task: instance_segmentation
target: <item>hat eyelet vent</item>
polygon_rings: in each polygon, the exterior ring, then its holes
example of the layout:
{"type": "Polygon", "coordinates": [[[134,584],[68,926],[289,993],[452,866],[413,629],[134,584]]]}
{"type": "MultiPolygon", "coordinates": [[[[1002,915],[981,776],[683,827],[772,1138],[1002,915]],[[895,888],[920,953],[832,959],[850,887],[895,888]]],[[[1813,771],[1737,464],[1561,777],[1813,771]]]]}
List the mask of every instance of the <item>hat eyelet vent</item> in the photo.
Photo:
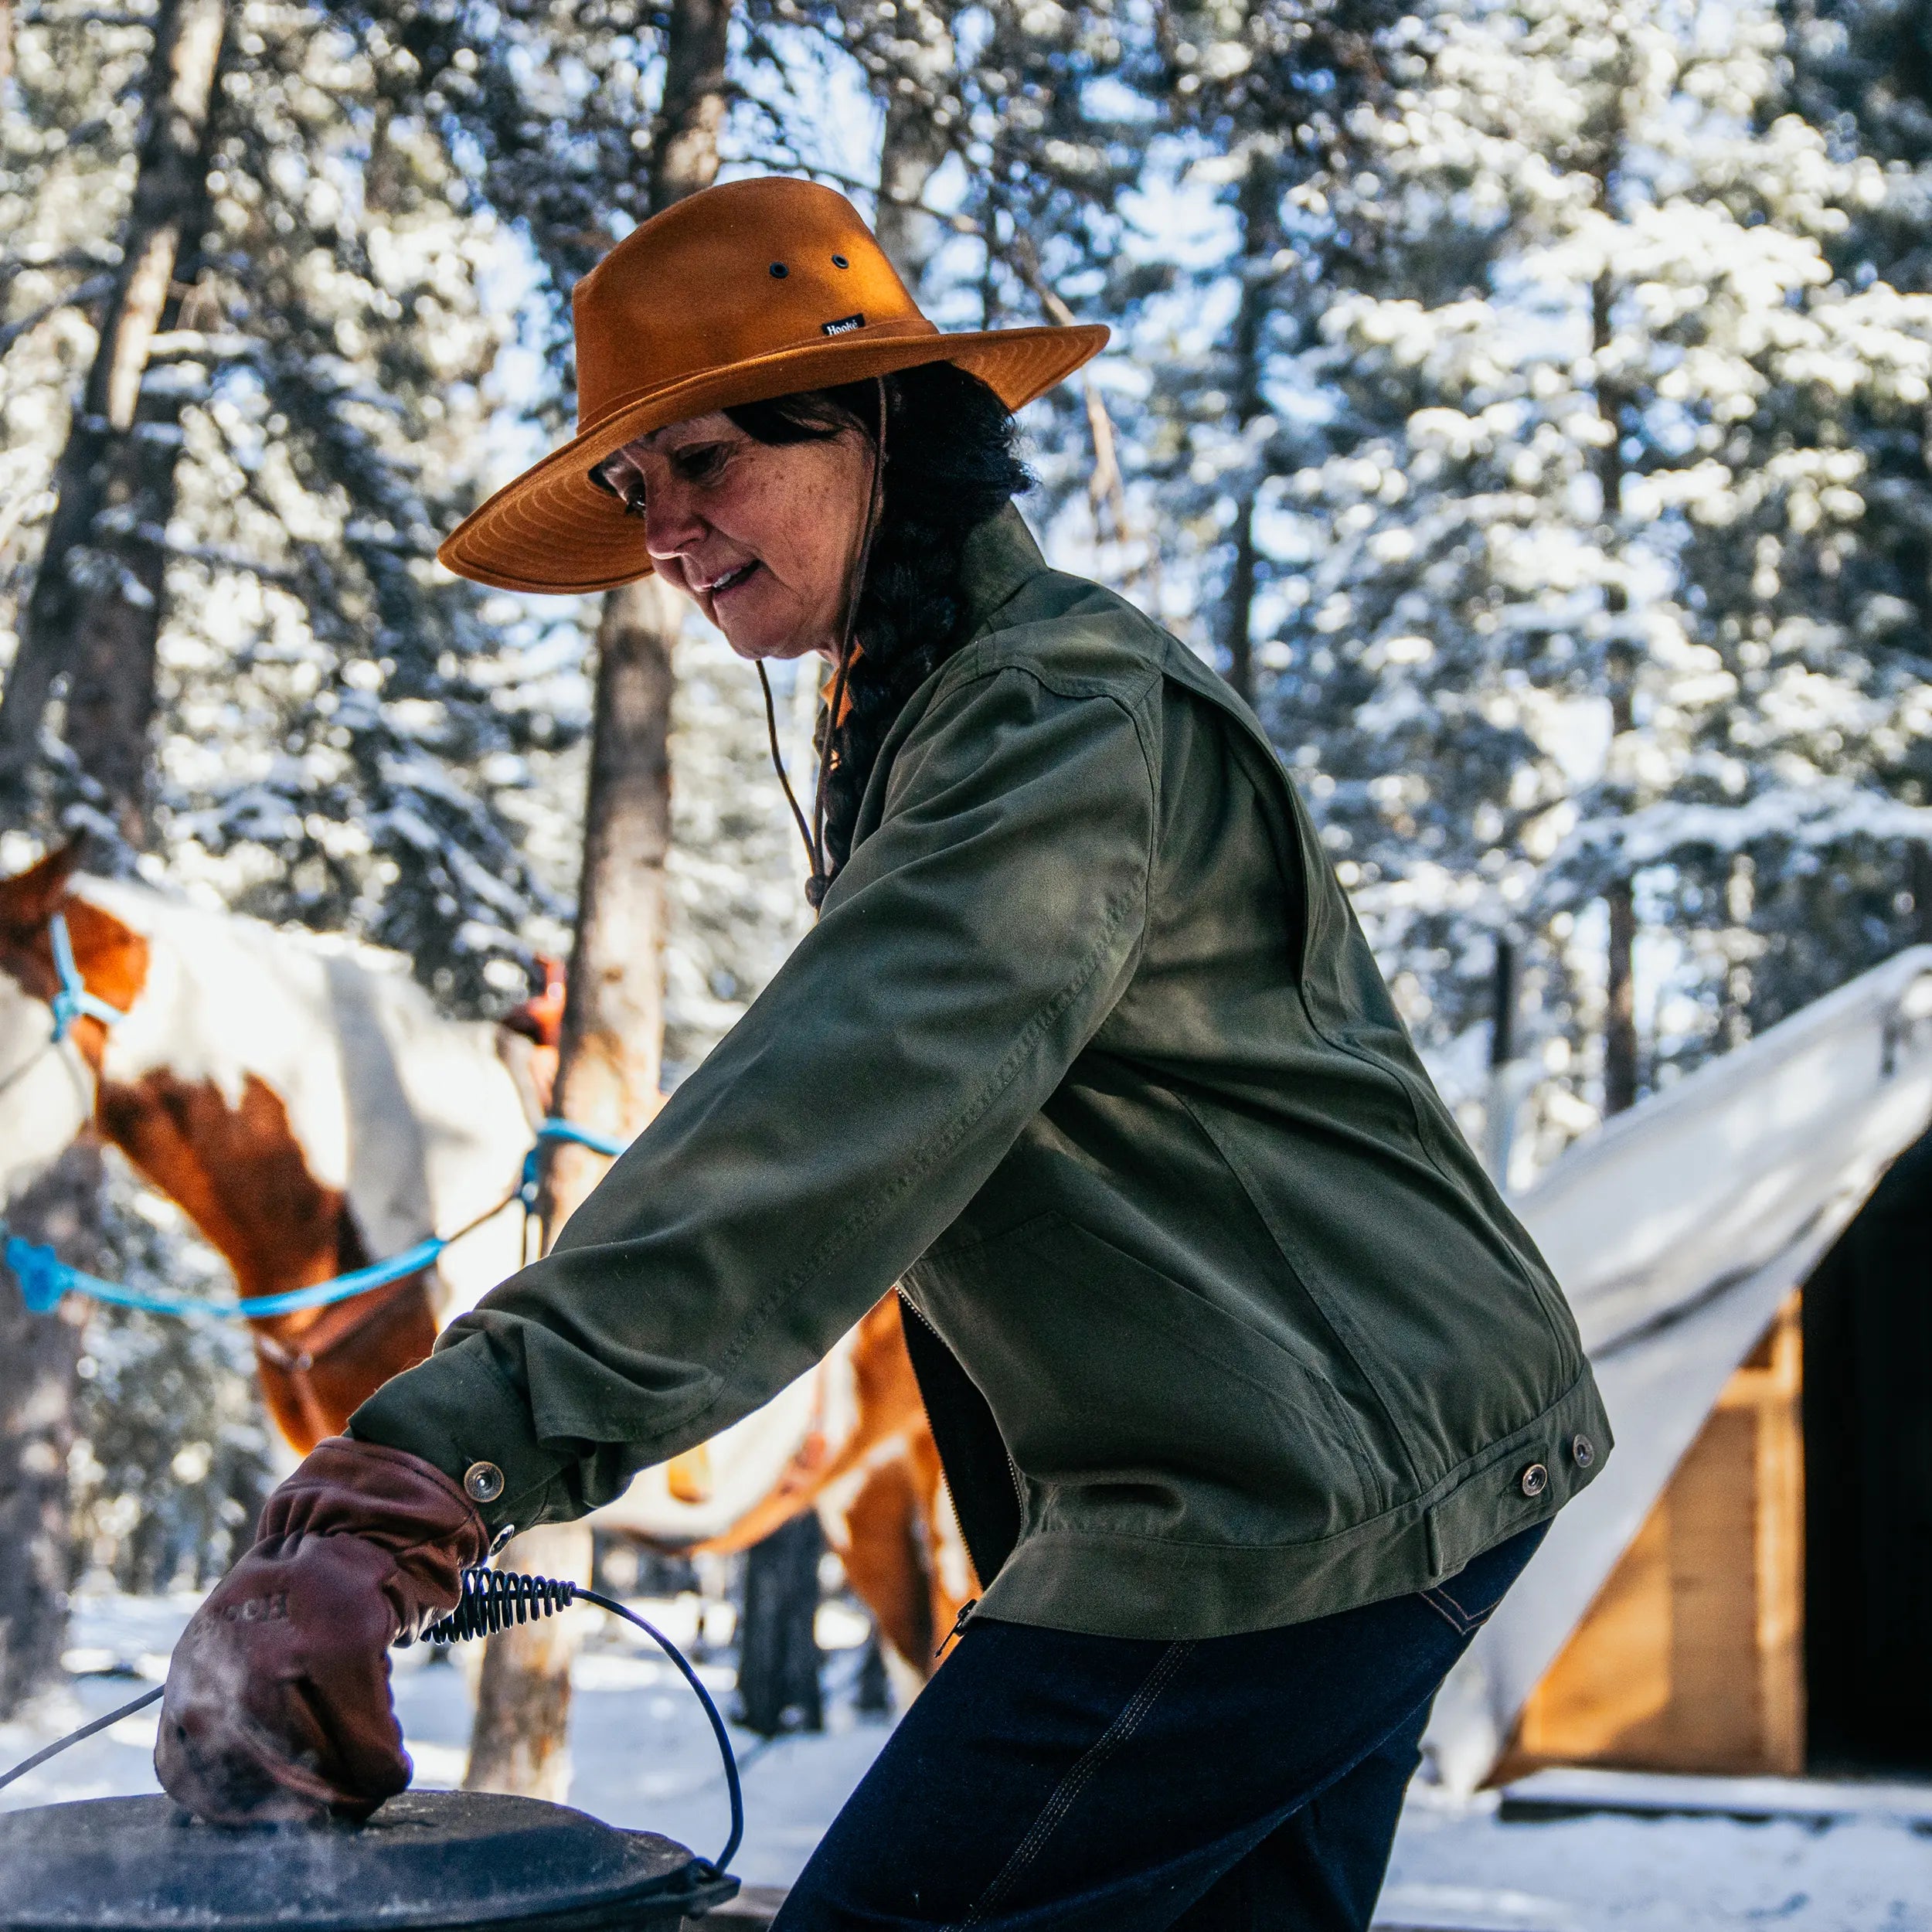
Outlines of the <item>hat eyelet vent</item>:
{"type": "Polygon", "coordinates": [[[842,253],[834,253],[831,257],[832,263],[835,267],[842,270],[849,268],[849,264],[848,258],[842,253]]]}
{"type": "Polygon", "coordinates": [[[770,266],[769,273],[774,279],[784,279],[787,277],[789,271],[787,266],[781,262],[774,262],[770,266]]]}

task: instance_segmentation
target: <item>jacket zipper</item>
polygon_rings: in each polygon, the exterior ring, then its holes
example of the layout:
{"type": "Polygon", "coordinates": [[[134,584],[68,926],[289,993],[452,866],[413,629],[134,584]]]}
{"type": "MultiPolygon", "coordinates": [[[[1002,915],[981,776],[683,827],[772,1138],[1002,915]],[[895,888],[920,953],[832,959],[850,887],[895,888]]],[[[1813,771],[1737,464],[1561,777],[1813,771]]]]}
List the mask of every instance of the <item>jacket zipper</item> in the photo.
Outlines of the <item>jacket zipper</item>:
{"type": "MultiPolygon", "coordinates": [[[[1026,1498],[1022,1477],[1016,1464],[1002,1438],[1002,1446],[1012,1485],[1023,1524],[1026,1513],[1026,1498]]],[[[903,1311],[910,1314],[944,1347],[950,1348],[936,1328],[917,1306],[901,1286],[896,1291],[903,1311]]],[[[957,1635],[959,1626],[956,1624],[953,1635],[957,1635]]],[[[973,1607],[969,1601],[968,1610],[973,1607]]],[[[961,1612],[962,1623],[965,1614],[961,1612]]]]}
{"type": "Polygon", "coordinates": [[[935,1662],[942,1659],[948,1648],[962,1633],[977,1606],[978,1598],[966,1600],[957,1614],[954,1624],[934,1652],[935,1662]]]}

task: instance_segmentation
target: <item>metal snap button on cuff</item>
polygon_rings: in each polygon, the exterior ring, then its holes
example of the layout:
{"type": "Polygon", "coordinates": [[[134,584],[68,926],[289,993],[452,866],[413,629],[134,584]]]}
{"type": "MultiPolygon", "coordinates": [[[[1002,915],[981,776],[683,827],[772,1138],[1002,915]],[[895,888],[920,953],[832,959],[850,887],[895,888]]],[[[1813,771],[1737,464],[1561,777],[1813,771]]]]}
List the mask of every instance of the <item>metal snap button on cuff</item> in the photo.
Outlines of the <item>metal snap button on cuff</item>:
{"type": "Polygon", "coordinates": [[[1573,1437],[1571,1446],[1572,1458],[1579,1468],[1587,1469],[1593,1464],[1595,1457],[1594,1445],[1587,1437],[1579,1434],[1573,1437]]]}
{"type": "Polygon", "coordinates": [[[505,1485],[502,1471],[492,1462],[480,1461],[470,1464],[463,1478],[463,1488],[471,1499],[480,1504],[486,1504],[498,1499],[503,1493],[505,1485]]]}
{"type": "Polygon", "coordinates": [[[1548,1487],[1549,1473],[1546,1466],[1540,1463],[1532,1463],[1522,1472],[1519,1482],[1522,1492],[1526,1497],[1533,1498],[1541,1495],[1548,1487]]]}

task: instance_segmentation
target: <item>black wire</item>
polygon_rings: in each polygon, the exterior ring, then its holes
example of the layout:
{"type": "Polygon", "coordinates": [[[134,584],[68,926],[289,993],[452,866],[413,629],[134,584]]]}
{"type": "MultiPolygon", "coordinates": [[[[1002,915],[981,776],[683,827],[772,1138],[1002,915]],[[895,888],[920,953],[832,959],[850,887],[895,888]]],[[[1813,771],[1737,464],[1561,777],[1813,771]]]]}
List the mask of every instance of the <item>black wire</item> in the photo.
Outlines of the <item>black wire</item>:
{"type": "Polygon", "coordinates": [[[152,1688],[128,1703],[82,1726],[0,1774],[0,1788],[4,1788],[61,1752],[154,1703],[165,1694],[165,1684],[152,1688]]]}
{"type": "Polygon", "coordinates": [[[743,1808],[739,1771],[726,1727],[713,1698],[681,1650],[652,1624],[607,1596],[586,1588],[578,1588],[577,1596],[626,1620],[651,1637],[675,1665],[699,1697],[708,1716],[719,1747],[727,1784],[731,1815],[730,1834],[720,1855],[711,1862],[711,1869],[719,1876],[724,1875],[743,1838],[743,1808]]]}
{"type": "Polygon", "coordinates": [[[731,1833],[721,1854],[708,1868],[723,1876],[742,1841],[744,1811],[739,1771],[726,1727],[709,1693],[681,1650],[651,1623],[611,1597],[569,1580],[551,1579],[528,1573],[492,1570],[479,1566],[462,1572],[460,1600],[454,1610],[423,1632],[423,1641],[445,1644],[498,1633],[510,1625],[534,1622],[560,1613],[576,1600],[588,1601],[635,1626],[651,1638],[676,1667],[698,1696],[710,1722],[723,1764],[731,1810],[731,1833]]]}
{"type": "Polygon", "coordinates": [[[816,861],[811,830],[798,801],[784,762],[780,742],[773,691],[766,665],[762,659],[757,662],[757,668],[763,692],[771,759],[804,846],[809,868],[815,876],[816,861]]]}

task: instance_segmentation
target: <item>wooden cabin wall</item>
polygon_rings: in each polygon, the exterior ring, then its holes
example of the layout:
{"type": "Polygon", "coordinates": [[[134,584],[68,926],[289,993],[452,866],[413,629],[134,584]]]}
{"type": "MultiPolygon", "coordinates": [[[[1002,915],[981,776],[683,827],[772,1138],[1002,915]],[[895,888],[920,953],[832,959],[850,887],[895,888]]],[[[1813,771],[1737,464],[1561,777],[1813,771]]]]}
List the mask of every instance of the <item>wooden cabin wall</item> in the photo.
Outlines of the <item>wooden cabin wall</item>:
{"type": "Polygon", "coordinates": [[[1803,1643],[1804,1449],[1800,1402],[1802,1354],[1798,1296],[1794,1294],[1730,1381],[1642,1529],[1524,1709],[1514,1747],[1499,1770],[1498,1781],[1543,1764],[1563,1764],[1709,1774],[1801,1774],[1805,1757],[1803,1643]]]}

